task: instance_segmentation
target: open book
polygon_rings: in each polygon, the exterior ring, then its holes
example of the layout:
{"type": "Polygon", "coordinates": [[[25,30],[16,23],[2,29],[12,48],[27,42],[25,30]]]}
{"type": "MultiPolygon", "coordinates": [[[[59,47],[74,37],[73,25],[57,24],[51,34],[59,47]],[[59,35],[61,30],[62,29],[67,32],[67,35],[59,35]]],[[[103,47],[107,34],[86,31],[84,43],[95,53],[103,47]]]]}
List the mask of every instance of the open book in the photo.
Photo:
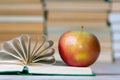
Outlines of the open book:
{"type": "Polygon", "coordinates": [[[82,68],[80,67],[74,67],[58,65],[55,65],[56,60],[55,62],[54,54],[55,50],[52,48],[53,42],[53,41],[46,39],[48,38],[44,35],[37,37],[26,34],[24,34],[20,36],[11,40],[7,41],[5,41],[2,45],[2,49],[0,51],[0,74],[10,74],[14,73],[21,74],[31,74],[48,75],[55,75],[76,76],[80,76],[85,75],[83,76],[95,75],[92,72],[91,68],[87,67],[82,68]]]}

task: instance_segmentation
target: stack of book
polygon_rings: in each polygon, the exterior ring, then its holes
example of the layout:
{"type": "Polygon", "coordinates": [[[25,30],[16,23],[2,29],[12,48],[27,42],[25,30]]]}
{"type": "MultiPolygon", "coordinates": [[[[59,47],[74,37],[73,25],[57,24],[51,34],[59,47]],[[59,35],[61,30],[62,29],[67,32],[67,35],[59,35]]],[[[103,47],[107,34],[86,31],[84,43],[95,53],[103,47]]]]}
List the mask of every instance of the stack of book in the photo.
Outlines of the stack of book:
{"type": "Polygon", "coordinates": [[[8,40],[9,40],[20,35],[24,33],[24,34],[28,33],[30,34],[34,34],[41,35],[39,34],[43,33],[44,29],[44,12],[43,5],[41,0],[0,0],[0,42],[2,42],[8,40]]]}
{"type": "Polygon", "coordinates": [[[94,1],[90,0],[92,1],[89,0],[89,1],[84,0],[86,1],[78,0],[63,0],[65,1],[57,0],[46,0],[46,5],[48,12],[48,17],[47,15],[48,20],[48,24],[51,25],[60,25],[58,24],[65,25],[78,25],[76,26],[81,25],[106,25],[107,21],[106,23],[108,17],[108,13],[106,12],[111,8],[109,8],[110,6],[108,2],[102,1],[97,1],[99,0],[94,1]]]}
{"type": "MultiPolygon", "coordinates": [[[[110,3],[108,1],[100,0],[66,0],[45,0],[47,13],[47,27],[48,35],[49,39],[52,39],[55,43],[54,48],[55,46],[56,52],[57,54],[55,55],[59,54],[58,49],[58,41],[61,35],[62,34],[67,31],[70,30],[79,30],[80,28],[80,26],[84,26],[85,28],[84,30],[95,34],[99,39],[101,44],[101,54],[98,60],[98,62],[112,62],[112,57],[111,40],[111,30],[109,26],[108,28],[108,13],[110,9],[110,3]]],[[[62,59],[58,56],[57,60],[58,58],[59,60],[62,59]]]]}
{"type": "Polygon", "coordinates": [[[113,50],[116,61],[119,59],[120,59],[120,27],[119,29],[120,21],[120,8],[119,4],[120,6],[120,1],[118,0],[112,0],[111,5],[111,12],[109,16],[109,20],[111,24],[112,33],[113,33],[112,37],[113,41],[113,50]]]}

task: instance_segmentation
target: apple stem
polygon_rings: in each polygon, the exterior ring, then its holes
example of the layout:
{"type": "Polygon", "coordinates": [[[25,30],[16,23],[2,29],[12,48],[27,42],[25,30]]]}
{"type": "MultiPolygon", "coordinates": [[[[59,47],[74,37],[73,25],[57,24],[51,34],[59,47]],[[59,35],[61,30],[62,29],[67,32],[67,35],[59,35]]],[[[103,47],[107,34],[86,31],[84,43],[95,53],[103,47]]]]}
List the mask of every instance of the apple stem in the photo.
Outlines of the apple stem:
{"type": "Polygon", "coordinates": [[[81,26],[80,31],[82,32],[84,28],[84,26],[81,26]]]}

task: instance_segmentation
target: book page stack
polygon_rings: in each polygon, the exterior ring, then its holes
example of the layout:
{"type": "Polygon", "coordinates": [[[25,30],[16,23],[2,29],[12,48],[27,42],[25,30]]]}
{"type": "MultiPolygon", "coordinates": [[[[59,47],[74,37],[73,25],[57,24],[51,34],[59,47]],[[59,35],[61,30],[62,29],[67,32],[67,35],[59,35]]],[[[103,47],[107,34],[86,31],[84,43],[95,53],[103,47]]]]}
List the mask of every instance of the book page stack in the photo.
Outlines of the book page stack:
{"type": "Polygon", "coordinates": [[[9,40],[20,35],[24,33],[25,35],[25,33],[41,35],[39,34],[43,33],[44,25],[44,12],[42,2],[42,0],[0,0],[0,42],[2,42],[8,40],[9,40]]]}
{"type": "MultiPolygon", "coordinates": [[[[111,30],[109,26],[108,25],[108,13],[110,10],[110,5],[109,1],[99,0],[65,0],[45,0],[47,13],[47,27],[48,35],[49,39],[53,40],[55,43],[54,47],[55,47],[57,55],[58,53],[59,55],[58,48],[58,41],[62,33],[69,30],[80,30],[80,26],[84,26],[85,29],[84,30],[92,33],[96,35],[100,41],[101,45],[101,54],[98,60],[98,62],[112,62],[112,58],[111,35],[111,30]]],[[[58,56],[57,56],[59,60],[62,59],[58,56]]]]}
{"type": "Polygon", "coordinates": [[[113,33],[112,37],[113,43],[113,48],[114,56],[116,59],[116,61],[120,59],[120,8],[119,4],[120,6],[120,1],[118,0],[112,0],[111,5],[111,12],[109,16],[109,20],[111,24],[112,33],[113,33]]]}

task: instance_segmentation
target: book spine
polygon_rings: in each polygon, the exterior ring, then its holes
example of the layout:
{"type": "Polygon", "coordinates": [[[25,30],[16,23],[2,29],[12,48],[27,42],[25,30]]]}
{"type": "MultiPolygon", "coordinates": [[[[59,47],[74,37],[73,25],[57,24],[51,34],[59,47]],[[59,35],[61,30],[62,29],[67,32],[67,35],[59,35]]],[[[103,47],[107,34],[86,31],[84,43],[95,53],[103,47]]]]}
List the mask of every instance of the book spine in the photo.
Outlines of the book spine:
{"type": "Polygon", "coordinates": [[[108,10],[106,11],[110,10],[110,4],[108,2],[104,3],[104,2],[99,3],[95,2],[88,4],[90,3],[82,3],[78,2],[80,3],[76,2],[72,3],[74,2],[67,2],[61,3],[63,2],[56,2],[58,1],[54,2],[49,2],[48,0],[46,7],[46,9],[51,10],[79,10],[83,11],[88,10],[93,10],[94,12],[94,10],[98,11],[102,10],[100,11],[104,10],[102,11],[106,10],[104,11],[108,10]]]}
{"type": "Polygon", "coordinates": [[[12,22],[14,23],[8,22],[9,23],[4,22],[6,23],[0,23],[1,28],[0,26],[0,32],[43,32],[43,23],[37,23],[37,22],[35,23],[33,22],[34,23],[30,22],[32,23],[26,22],[21,23],[23,22],[19,23],[21,22],[12,22]]]}
{"type": "Polygon", "coordinates": [[[0,0],[0,3],[6,3],[4,4],[9,3],[9,4],[12,3],[40,3],[42,1],[40,0],[0,0]]]}
{"type": "Polygon", "coordinates": [[[31,3],[29,4],[1,4],[0,7],[0,15],[43,15],[43,9],[42,4],[39,3],[35,4],[31,3]]]}
{"type": "Polygon", "coordinates": [[[108,13],[106,12],[99,12],[93,11],[95,12],[91,11],[49,11],[48,14],[48,20],[71,20],[69,19],[74,20],[104,20],[108,18],[108,13]],[[60,16],[57,16],[58,15],[60,16]]]}

